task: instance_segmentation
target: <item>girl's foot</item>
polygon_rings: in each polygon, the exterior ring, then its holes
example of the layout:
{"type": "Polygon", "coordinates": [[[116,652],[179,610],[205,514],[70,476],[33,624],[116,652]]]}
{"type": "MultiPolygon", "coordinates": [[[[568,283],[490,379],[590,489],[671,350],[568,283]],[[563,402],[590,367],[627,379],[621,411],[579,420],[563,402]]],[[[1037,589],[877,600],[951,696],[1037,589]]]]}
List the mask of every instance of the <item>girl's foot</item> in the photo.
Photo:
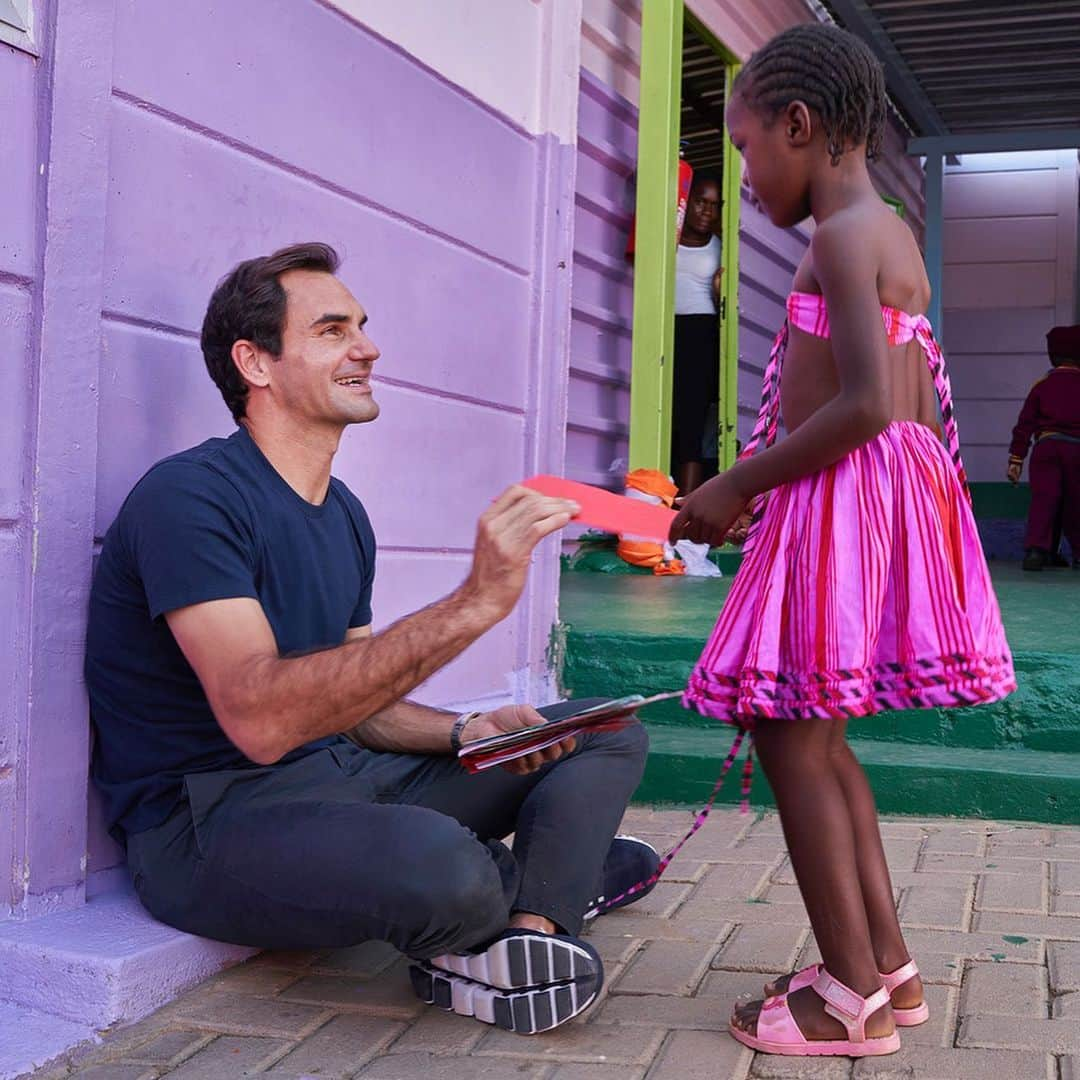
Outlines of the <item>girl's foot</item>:
{"type": "MultiPolygon", "coordinates": [[[[892,988],[891,997],[892,1009],[909,1011],[918,1009],[924,1004],[924,993],[921,979],[916,971],[912,977],[892,988]]],[[[796,972],[781,977],[772,982],[765,985],[764,992],[766,997],[786,993],[793,978],[800,973],[796,972]]]]}
{"type": "MultiPolygon", "coordinates": [[[[806,1039],[811,1042],[844,1039],[848,1036],[843,1024],[825,1012],[825,1003],[810,986],[791,992],[788,1002],[793,1018],[806,1039]]],[[[757,1021],[763,1005],[763,1001],[736,1004],[730,1024],[749,1035],[756,1034],[757,1021]]],[[[868,1018],[866,1026],[867,1038],[887,1037],[896,1030],[890,1006],[885,1006],[868,1018]]]]}

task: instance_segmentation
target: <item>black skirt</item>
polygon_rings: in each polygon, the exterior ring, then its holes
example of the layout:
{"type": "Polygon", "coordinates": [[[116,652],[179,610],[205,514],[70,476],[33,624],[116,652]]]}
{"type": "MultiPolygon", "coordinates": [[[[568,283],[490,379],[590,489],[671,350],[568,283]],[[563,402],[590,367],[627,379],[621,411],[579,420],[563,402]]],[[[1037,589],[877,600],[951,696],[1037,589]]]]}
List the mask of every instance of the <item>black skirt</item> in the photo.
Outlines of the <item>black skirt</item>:
{"type": "Polygon", "coordinates": [[[711,406],[719,400],[719,320],[715,314],[675,315],[673,412],[672,423],[672,465],[703,460],[702,445],[707,417],[711,406]]]}

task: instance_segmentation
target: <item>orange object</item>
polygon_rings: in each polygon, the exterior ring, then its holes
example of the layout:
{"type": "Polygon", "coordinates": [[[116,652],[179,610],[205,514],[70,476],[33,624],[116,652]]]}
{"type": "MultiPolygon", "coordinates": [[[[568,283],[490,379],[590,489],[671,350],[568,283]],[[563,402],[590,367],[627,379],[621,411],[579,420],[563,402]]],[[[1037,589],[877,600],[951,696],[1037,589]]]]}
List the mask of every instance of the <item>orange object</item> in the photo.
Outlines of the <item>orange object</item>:
{"type": "MultiPolygon", "coordinates": [[[[685,565],[678,559],[668,560],[665,556],[663,543],[642,539],[639,535],[624,533],[617,544],[616,553],[626,562],[632,565],[652,569],[655,575],[680,575],[685,573],[685,565]]],[[[629,498],[666,507],[672,506],[678,489],[668,476],[658,470],[641,468],[628,473],[624,479],[629,498]],[[638,492],[641,496],[635,496],[629,492],[638,492]]]]}
{"type": "Polygon", "coordinates": [[[665,506],[652,504],[606,491],[593,486],[550,475],[538,475],[522,482],[526,486],[545,495],[575,500],[581,508],[574,520],[615,533],[628,533],[636,537],[662,542],[666,541],[675,512],[665,506]]]}

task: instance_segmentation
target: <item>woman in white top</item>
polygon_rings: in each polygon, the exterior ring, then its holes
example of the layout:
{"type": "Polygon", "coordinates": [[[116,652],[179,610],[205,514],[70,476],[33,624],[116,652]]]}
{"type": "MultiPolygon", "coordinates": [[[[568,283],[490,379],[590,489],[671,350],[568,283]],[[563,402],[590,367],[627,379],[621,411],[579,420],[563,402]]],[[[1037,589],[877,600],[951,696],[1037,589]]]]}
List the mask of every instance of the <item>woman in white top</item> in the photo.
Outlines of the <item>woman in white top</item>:
{"type": "Polygon", "coordinates": [[[704,481],[706,469],[702,446],[710,406],[715,405],[719,395],[719,327],[717,313],[721,274],[721,243],[713,231],[720,214],[720,186],[716,179],[705,172],[695,175],[690,192],[676,262],[674,376],[672,439],[672,471],[681,494],[686,495],[704,481]]]}

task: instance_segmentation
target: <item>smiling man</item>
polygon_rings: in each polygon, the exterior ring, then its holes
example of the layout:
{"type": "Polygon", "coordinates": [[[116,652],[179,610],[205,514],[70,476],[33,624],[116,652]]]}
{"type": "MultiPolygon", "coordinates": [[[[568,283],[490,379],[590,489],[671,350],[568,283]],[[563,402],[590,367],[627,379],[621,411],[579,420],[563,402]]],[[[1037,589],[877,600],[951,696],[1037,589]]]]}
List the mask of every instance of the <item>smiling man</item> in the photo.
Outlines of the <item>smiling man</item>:
{"type": "Polygon", "coordinates": [[[377,546],[364,507],[330,471],[344,429],[378,417],[371,376],[380,353],[367,334],[367,313],[336,276],[338,256],[324,244],[302,244],[240,264],[219,284],[210,301],[201,336],[204,359],[238,429],[159,462],[134,487],[104,541],[90,604],[86,673],[96,737],[92,767],[114,835],[126,845],[134,887],[147,909],[173,927],[220,940],[269,948],[334,948],[378,938],[413,956],[412,983],[424,1000],[525,1034],[550,1029],[580,1013],[597,997],[604,976],[597,952],[578,937],[584,918],[655,868],[657,855],[646,843],[613,835],[643,768],[647,740],[640,725],[590,735],[473,777],[460,768],[455,753],[462,743],[540,721],[537,711],[523,704],[461,716],[411,703],[405,695],[511,612],[522,590],[534,546],[569,521],[576,505],[515,487],[501,494],[479,520],[472,564],[463,584],[447,596],[373,635],[370,602],[377,546]],[[514,832],[513,852],[500,841],[514,832]]]}

